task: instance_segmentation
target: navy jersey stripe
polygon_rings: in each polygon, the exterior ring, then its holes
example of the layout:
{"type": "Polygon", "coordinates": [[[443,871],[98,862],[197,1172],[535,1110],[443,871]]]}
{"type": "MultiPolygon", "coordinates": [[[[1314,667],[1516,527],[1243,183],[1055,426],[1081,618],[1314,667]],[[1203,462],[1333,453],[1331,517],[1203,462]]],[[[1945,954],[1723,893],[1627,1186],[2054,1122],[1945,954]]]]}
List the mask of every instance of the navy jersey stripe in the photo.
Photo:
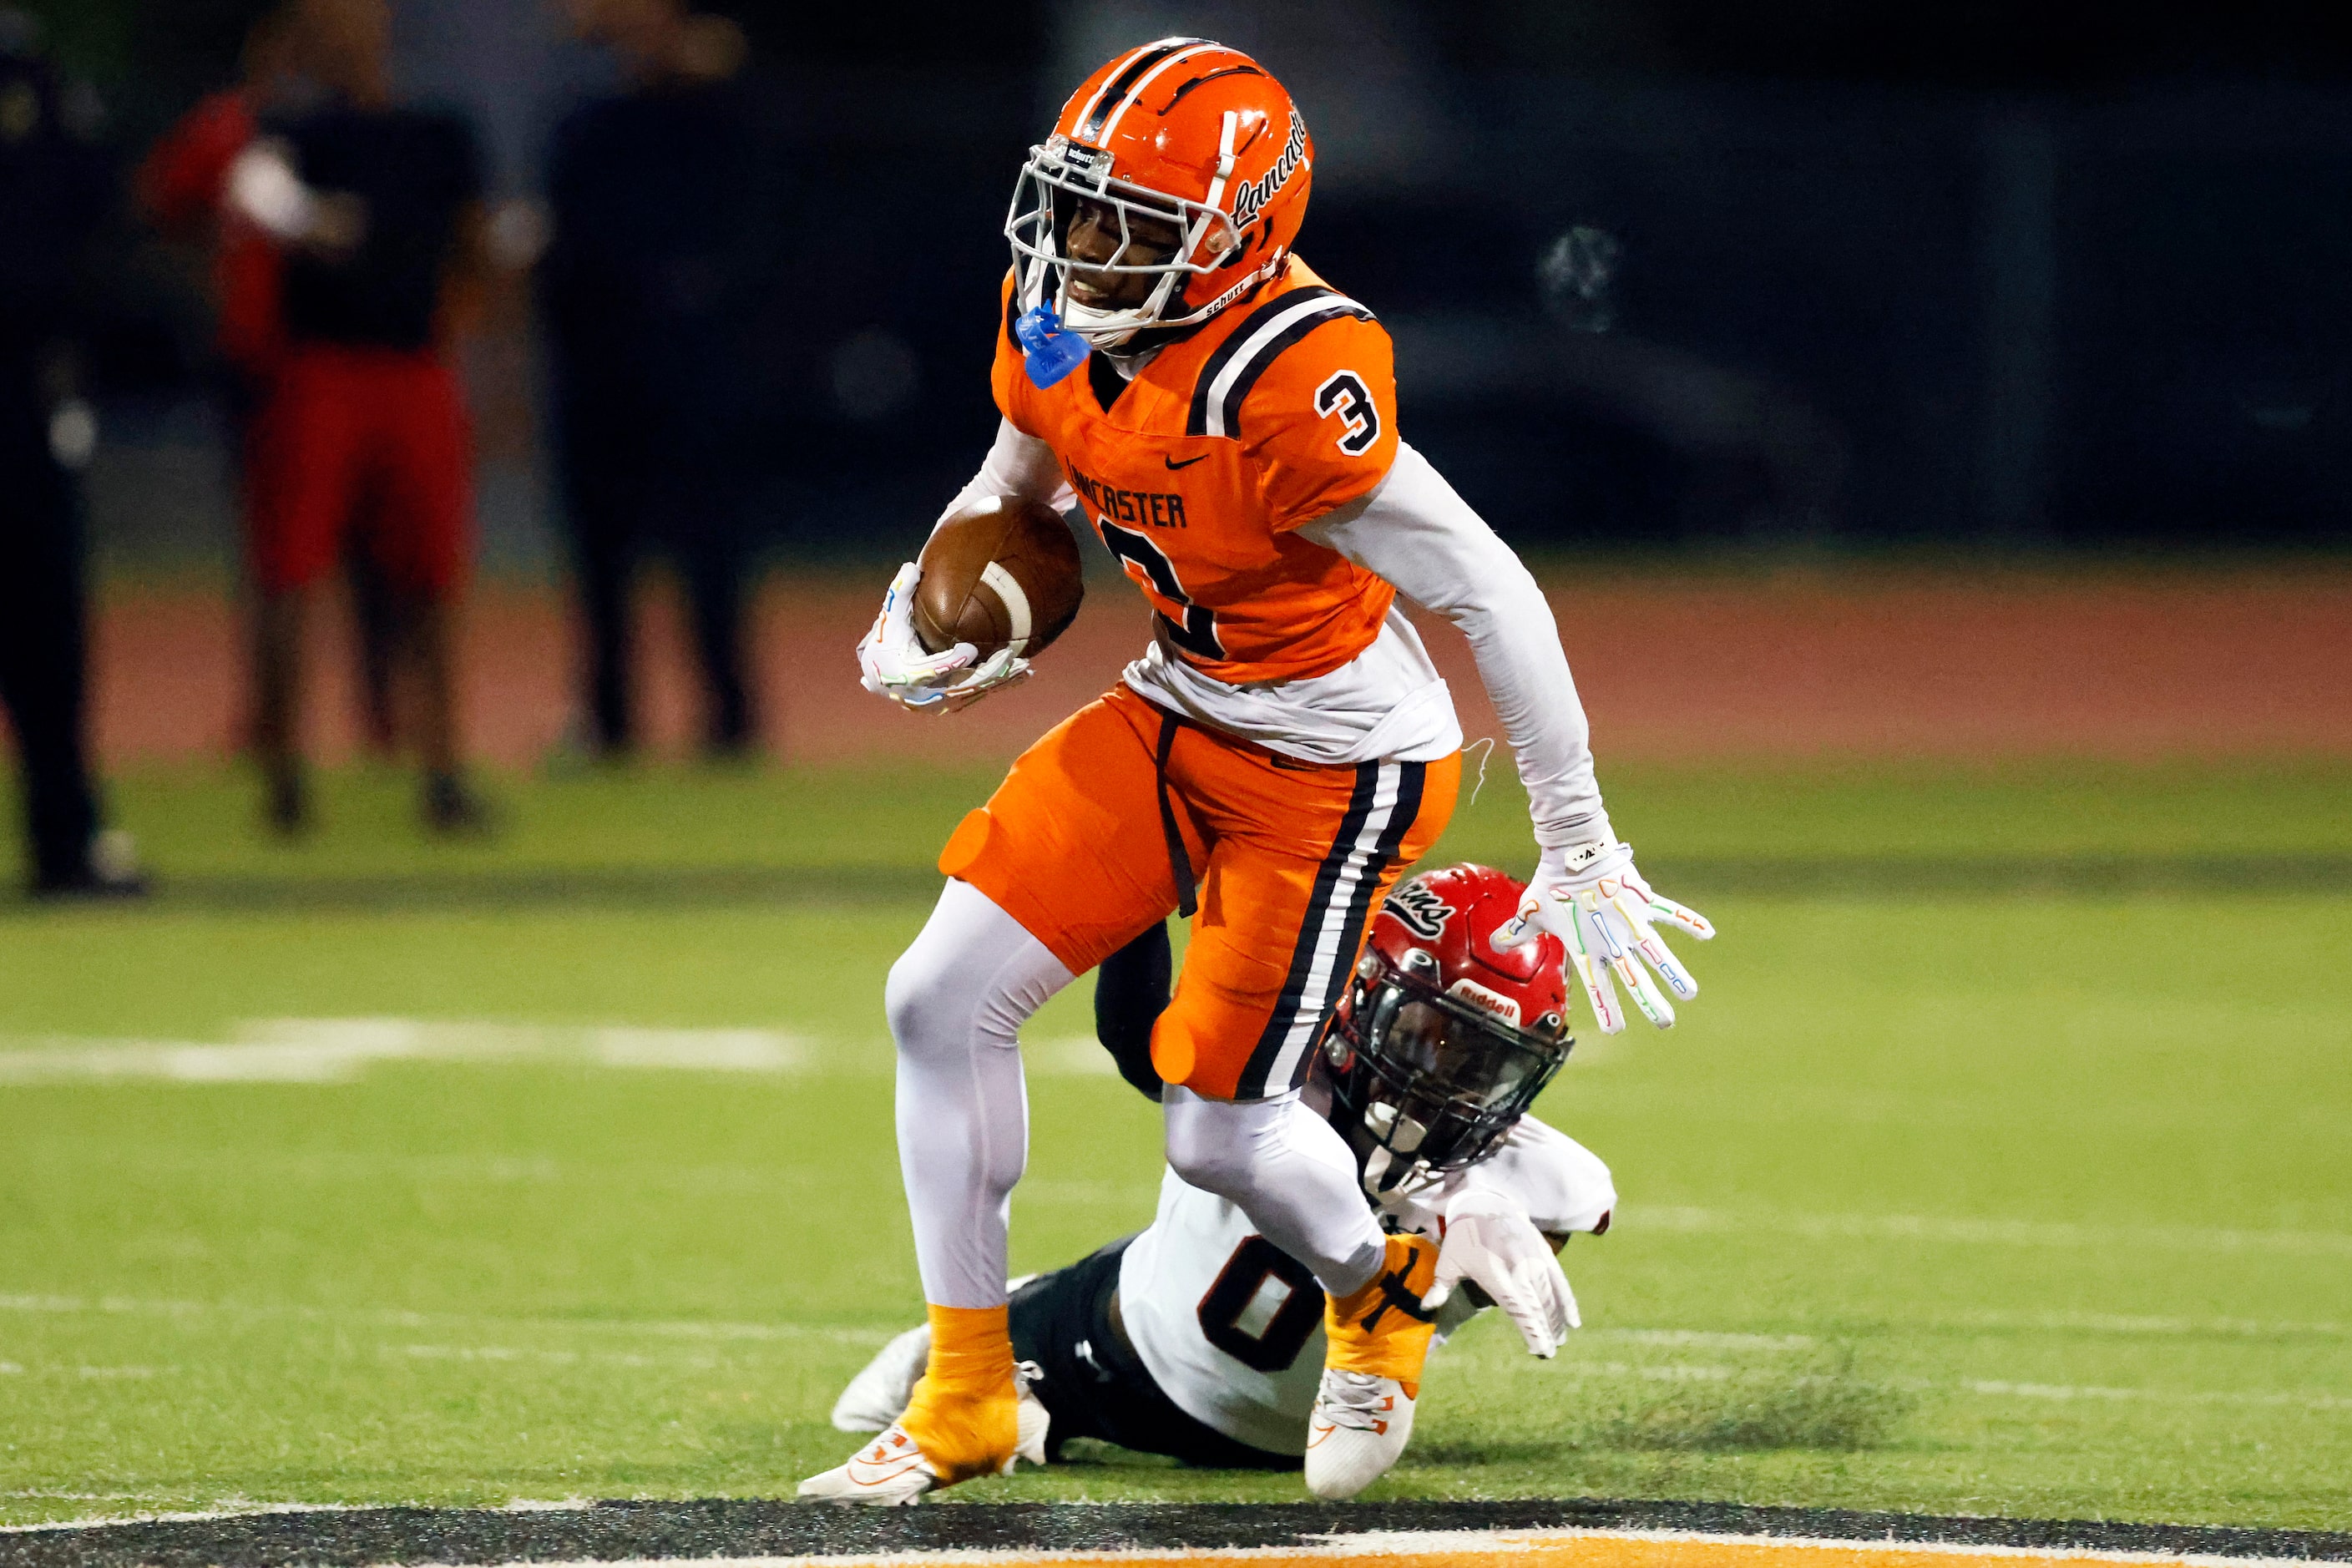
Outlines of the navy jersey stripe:
{"type": "Polygon", "coordinates": [[[1297,932],[1294,935],[1292,957],[1282,992],[1236,1085],[1235,1099],[1262,1099],[1267,1092],[1267,1078],[1275,1060],[1297,1021],[1307,987],[1319,939],[1330,918],[1329,905],[1341,873],[1353,855],[1377,794],[1381,766],[1378,762],[1359,764],[1348,808],[1320,868],[1297,932]]]}
{"type": "Polygon", "coordinates": [[[1340,300],[1327,309],[1296,321],[1270,339],[1242,370],[1228,389],[1220,405],[1223,432],[1230,437],[1239,437],[1238,419],[1241,407],[1258,378],[1282,353],[1324,324],[1348,316],[1370,321],[1370,313],[1351,301],[1340,300]]]}
{"type": "Polygon", "coordinates": [[[1210,388],[1236,354],[1241,353],[1253,335],[1276,315],[1303,300],[1323,297],[1339,298],[1335,290],[1319,285],[1283,292],[1253,310],[1206,360],[1198,374],[1187,424],[1187,435],[1206,434],[1210,388]]]}

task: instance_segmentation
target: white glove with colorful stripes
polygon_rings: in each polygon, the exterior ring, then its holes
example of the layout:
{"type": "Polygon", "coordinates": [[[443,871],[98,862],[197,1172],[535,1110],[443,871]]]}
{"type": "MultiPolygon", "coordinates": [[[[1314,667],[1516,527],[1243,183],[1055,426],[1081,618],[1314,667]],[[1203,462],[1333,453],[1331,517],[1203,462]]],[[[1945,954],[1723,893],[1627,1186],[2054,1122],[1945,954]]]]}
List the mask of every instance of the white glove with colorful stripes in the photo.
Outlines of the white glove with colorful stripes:
{"type": "Polygon", "coordinates": [[[912,626],[914,592],[922,576],[919,564],[906,562],[892,579],[878,617],[856,648],[864,688],[913,710],[946,713],[961,710],[991,691],[1028,679],[1031,664],[1005,647],[982,662],[972,644],[961,642],[939,654],[926,653],[912,626]]]}
{"type": "Polygon", "coordinates": [[[1560,937],[1602,1034],[1619,1033],[1626,1023],[1612,979],[1622,981],[1642,1014],[1658,1028],[1673,1026],[1675,1012],[1651,977],[1653,969],[1675,996],[1686,1002],[1698,994],[1697,984],[1653,928],[1657,921],[1669,924],[1701,940],[1712,940],[1715,928],[1699,913],[1655,893],[1633,868],[1632,846],[1626,844],[1598,841],[1568,848],[1544,850],[1515,918],[1497,928],[1491,941],[1498,951],[1520,945],[1538,929],[1560,937]]]}

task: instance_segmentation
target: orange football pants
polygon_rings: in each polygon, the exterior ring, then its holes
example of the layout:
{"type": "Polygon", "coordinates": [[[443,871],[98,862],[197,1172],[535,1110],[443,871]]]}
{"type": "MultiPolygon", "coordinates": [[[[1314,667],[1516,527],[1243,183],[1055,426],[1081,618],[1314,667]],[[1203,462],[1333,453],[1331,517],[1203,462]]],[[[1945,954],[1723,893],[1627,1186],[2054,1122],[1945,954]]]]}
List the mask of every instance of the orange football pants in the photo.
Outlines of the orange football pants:
{"type": "Polygon", "coordinates": [[[1192,939],[1172,1000],[1153,1031],[1153,1063],[1163,1079],[1221,1100],[1263,1099],[1303,1083],[1327,1012],[1347,982],[1376,910],[1403,868],[1428,851],[1451,818],[1460,775],[1459,753],[1428,763],[1307,764],[1168,714],[1122,685],[1067,720],[1024,752],[987,805],[963,819],[940,858],[942,874],[967,881],[1012,915],[1074,973],[1084,973],[1180,906],[1171,828],[1200,879],[1192,939]]]}

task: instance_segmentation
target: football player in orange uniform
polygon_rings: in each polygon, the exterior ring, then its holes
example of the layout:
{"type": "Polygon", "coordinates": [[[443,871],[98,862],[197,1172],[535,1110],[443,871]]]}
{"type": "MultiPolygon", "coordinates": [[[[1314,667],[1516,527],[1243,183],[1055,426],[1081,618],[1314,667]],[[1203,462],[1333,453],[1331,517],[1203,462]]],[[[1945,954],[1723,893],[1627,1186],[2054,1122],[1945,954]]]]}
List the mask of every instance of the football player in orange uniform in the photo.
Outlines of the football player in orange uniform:
{"type": "MultiPolygon", "coordinates": [[[[1623,1026],[1612,977],[1661,1027],[1675,1015],[1644,963],[1681,999],[1697,989],[1652,923],[1712,935],[1702,918],[1652,893],[1611,831],[1593,776],[1585,721],[1546,599],[1521,563],[1398,433],[1391,342],[1367,309],[1325,285],[1293,252],[1312,180],[1314,144],[1291,98],[1257,61],[1213,41],[1171,37],[1124,53],[1083,82],[1023,168],[1006,229],[1013,253],[992,384],[1004,420],[982,468],[948,511],[997,493],[1078,507],[1155,608],[1155,640],[1116,689],[1042,738],[951,837],[940,863],[949,881],[926,928],[893,968],[885,1000],[898,1054],[898,1117],[904,1174],[932,1331],[927,1372],[899,1421],[840,1468],[803,1483],[803,1495],[887,1503],[1010,1467],[1021,1437],[1005,1289],[1008,1197],[1025,1163],[1026,1110],[1016,1031],[1052,994],[1176,910],[1194,921],[1183,972],[1150,1040],[1164,1094],[1168,1163],[1187,1182],[1235,1204],[1263,1236],[1310,1268],[1328,1297],[1326,1359],[1305,1469],[1312,1491],[1350,1497],[1402,1453],[1433,1324],[1420,1300],[1437,1272],[1437,1243],[1383,1232],[1364,1204],[1346,1144],[1297,1098],[1315,1046],[1387,889],[1441,834],[1454,803],[1462,738],[1446,688],[1394,599],[1400,591],[1465,632],[1531,797],[1540,863],[1499,943],[1559,935],[1604,1033],[1623,1026]]],[[[918,567],[902,567],[858,656],[867,687],[914,709],[954,710],[1027,673],[1015,652],[924,651],[909,622],[918,567]]]]}

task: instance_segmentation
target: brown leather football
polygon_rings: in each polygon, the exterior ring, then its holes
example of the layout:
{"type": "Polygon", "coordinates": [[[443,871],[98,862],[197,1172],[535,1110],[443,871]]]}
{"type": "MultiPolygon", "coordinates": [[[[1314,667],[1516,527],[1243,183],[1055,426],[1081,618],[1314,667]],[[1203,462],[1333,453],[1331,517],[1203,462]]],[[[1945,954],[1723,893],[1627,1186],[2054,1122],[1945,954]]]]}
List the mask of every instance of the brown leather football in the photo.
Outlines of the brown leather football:
{"type": "Polygon", "coordinates": [[[1085,593],[1081,555],[1070,528],[1062,516],[1040,502],[1016,496],[989,497],[941,521],[919,558],[921,574],[912,609],[912,625],[926,651],[936,653],[962,641],[974,645],[982,659],[1012,644],[1016,657],[1034,657],[1049,646],[1074,620],[1085,593]]]}

